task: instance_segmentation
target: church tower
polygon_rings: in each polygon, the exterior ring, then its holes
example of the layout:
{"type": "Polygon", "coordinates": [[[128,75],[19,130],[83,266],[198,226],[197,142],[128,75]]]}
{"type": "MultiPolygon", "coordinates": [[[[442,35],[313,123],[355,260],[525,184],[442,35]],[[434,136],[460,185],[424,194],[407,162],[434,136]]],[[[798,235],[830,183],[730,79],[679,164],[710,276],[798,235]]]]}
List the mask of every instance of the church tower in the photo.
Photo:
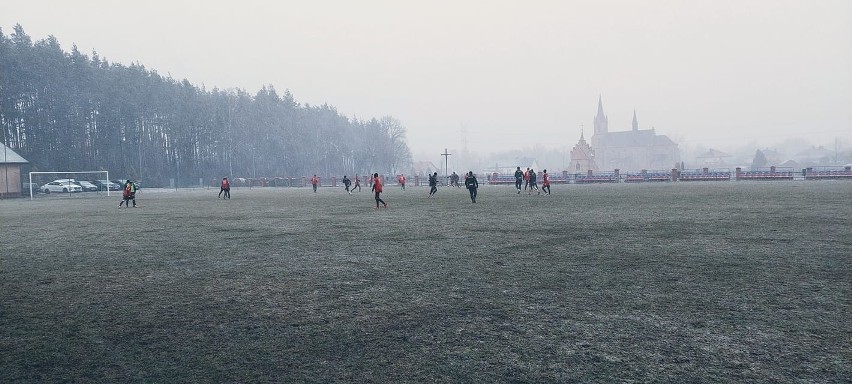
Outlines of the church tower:
{"type": "Polygon", "coordinates": [[[599,95],[599,101],[598,105],[597,114],[594,119],[594,134],[604,134],[608,133],[608,119],[604,113],[602,105],[602,99],[599,95]]]}
{"type": "Polygon", "coordinates": [[[632,128],[634,132],[637,132],[638,130],[638,122],[635,109],[634,110],[634,111],[632,123],[632,128]]]}
{"type": "Polygon", "coordinates": [[[597,160],[597,164],[604,166],[607,164],[607,160],[608,155],[605,149],[607,147],[608,125],[608,119],[603,110],[602,99],[599,94],[599,99],[597,113],[594,119],[594,132],[591,141],[591,148],[596,149],[597,160]]]}

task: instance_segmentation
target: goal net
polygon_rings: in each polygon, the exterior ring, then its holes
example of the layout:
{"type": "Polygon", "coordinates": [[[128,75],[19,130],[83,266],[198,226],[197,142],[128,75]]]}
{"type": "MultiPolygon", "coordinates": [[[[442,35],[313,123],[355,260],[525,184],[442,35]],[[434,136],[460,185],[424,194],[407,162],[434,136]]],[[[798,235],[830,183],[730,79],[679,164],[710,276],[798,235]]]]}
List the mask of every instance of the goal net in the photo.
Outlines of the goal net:
{"type": "Polygon", "coordinates": [[[109,197],[111,191],[116,191],[121,189],[121,184],[110,180],[108,171],[90,171],[64,172],[55,171],[51,172],[29,172],[29,181],[24,187],[24,191],[29,190],[30,197],[31,201],[36,194],[60,194],[95,193],[104,193],[109,197]]]}

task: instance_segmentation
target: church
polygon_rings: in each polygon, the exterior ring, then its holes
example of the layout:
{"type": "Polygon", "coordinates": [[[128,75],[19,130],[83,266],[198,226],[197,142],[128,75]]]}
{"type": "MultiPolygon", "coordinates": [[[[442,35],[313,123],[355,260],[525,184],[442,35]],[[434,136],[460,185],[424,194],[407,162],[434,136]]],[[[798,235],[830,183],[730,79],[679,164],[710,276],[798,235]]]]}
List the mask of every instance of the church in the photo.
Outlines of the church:
{"type": "Polygon", "coordinates": [[[635,111],[633,116],[632,129],[628,131],[610,132],[608,125],[608,116],[603,112],[602,99],[599,98],[597,113],[594,119],[594,134],[591,139],[591,147],[585,140],[582,133],[580,140],[571,153],[570,172],[583,173],[589,170],[596,171],[611,171],[618,169],[622,172],[648,170],[669,170],[677,166],[680,161],[678,145],[664,135],[657,135],[654,129],[640,130],[635,111]]]}

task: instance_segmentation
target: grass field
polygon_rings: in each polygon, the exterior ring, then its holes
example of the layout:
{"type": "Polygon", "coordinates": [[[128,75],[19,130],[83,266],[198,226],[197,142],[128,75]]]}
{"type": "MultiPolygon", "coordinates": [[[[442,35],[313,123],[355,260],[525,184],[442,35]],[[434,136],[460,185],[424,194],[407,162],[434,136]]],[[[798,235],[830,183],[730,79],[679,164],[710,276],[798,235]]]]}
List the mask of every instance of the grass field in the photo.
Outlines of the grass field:
{"type": "Polygon", "coordinates": [[[138,209],[118,208],[119,198],[80,194],[0,201],[0,382],[384,382],[852,382],[852,182],[724,182],[554,186],[552,197],[516,195],[512,187],[482,187],[476,204],[471,204],[465,190],[441,188],[435,199],[426,199],[428,188],[385,188],[389,208],[376,210],[368,190],[348,197],[341,189],[233,189],[231,201],[216,199],[217,190],[140,191],[138,209]]]}

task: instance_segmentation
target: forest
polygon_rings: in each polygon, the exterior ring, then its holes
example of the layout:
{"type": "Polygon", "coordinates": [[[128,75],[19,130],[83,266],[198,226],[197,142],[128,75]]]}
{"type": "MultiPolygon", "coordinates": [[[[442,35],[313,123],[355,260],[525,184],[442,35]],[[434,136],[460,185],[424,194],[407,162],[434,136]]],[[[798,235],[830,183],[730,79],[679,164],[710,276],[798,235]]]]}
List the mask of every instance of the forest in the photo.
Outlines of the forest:
{"type": "Polygon", "coordinates": [[[9,36],[0,29],[0,124],[3,142],[30,162],[30,171],[79,171],[106,170],[115,175],[143,181],[148,186],[164,185],[175,179],[178,185],[197,185],[200,179],[231,178],[294,177],[316,174],[325,177],[370,173],[395,174],[410,164],[411,156],[401,122],[390,116],[366,119],[344,116],[332,106],[300,104],[288,90],[281,94],[270,84],[253,95],[242,89],[211,89],[161,75],[139,63],[130,64],[112,63],[94,52],[89,56],[78,51],[76,44],[66,53],[54,35],[34,43],[19,24],[9,36]]]}

